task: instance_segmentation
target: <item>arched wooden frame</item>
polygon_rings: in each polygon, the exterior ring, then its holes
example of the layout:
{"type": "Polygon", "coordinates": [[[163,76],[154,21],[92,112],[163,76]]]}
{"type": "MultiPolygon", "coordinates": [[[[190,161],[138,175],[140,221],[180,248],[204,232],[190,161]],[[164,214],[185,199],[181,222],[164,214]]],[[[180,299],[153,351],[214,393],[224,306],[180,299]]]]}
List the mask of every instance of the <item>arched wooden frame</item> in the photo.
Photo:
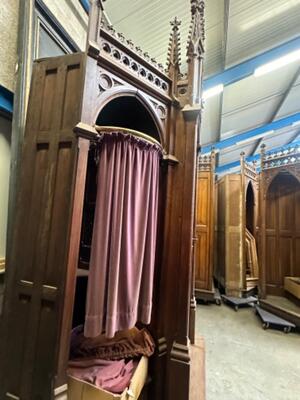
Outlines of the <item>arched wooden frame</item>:
{"type": "Polygon", "coordinates": [[[165,129],[161,121],[158,116],[156,111],[154,107],[149,100],[143,93],[142,91],[128,87],[124,87],[120,88],[114,88],[105,92],[101,96],[101,100],[92,115],[91,125],[95,124],[97,119],[104,107],[114,100],[121,97],[132,97],[136,98],[145,109],[151,117],[156,127],[160,140],[160,142],[163,148],[165,147],[165,129]]]}
{"type": "Polygon", "coordinates": [[[262,148],[261,161],[260,190],[260,247],[260,284],[259,286],[260,298],[266,298],[266,247],[266,218],[267,196],[269,189],[276,178],[283,173],[287,173],[295,178],[300,183],[300,156],[296,147],[296,151],[292,149],[286,153],[279,154],[277,158],[278,164],[270,168],[269,160],[272,159],[272,154],[276,157],[276,153],[271,152],[269,158],[266,158],[264,150],[262,148]],[[289,160],[294,154],[296,155],[295,162],[287,166],[283,164],[285,160],[289,160]]]}
{"type": "Polygon", "coordinates": [[[255,213],[257,204],[256,193],[253,188],[253,184],[250,180],[246,188],[245,198],[246,210],[246,219],[245,221],[247,230],[248,228],[248,223],[250,223],[251,229],[249,229],[251,233],[255,236],[256,234],[256,217],[255,213]],[[249,210],[247,209],[248,205],[251,206],[251,213],[250,218],[251,216],[251,221],[248,221],[248,214],[249,210]],[[249,197],[251,197],[252,203],[248,204],[249,197]]]}
{"type": "MultiPolygon", "coordinates": [[[[241,250],[241,262],[243,285],[244,290],[248,289],[246,273],[246,215],[247,217],[246,203],[247,191],[249,186],[251,184],[254,198],[253,211],[253,219],[254,229],[253,236],[257,241],[258,219],[258,206],[259,202],[258,177],[255,164],[248,163],[245,159],[244,155],[242,152],[240,161],[241,165],[241,176],[242,194],[241,203],[242,217],[241,250]]],[[[250,282],[250,286],[255,286],[255,281],[253,285],[250,282]]]]}

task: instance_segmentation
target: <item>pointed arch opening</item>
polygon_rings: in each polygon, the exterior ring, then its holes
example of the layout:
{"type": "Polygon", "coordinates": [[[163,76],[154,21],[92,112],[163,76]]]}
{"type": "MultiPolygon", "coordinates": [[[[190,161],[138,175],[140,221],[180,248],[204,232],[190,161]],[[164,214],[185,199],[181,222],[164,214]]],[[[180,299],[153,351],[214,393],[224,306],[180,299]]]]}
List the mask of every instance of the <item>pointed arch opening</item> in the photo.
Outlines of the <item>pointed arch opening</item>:
{"type": "Polygon", "coordinates": [[[121,96],[113,99],[105,105],[98,115],[96,122],[97,125],[118,127],[130,129],[144,133],[152,137],[161,143],[160,133],[153,118],[146,107],[134,96],[121,96]]]}
{"type": "Polygon", "coordinates": [[[255,236],[255,211],[254,213],[255,205],[255,198],[254,193],[253,186],[251,182],[249,182],[246,193],[246,227],[250,233],[254,236],[255,236]]]}

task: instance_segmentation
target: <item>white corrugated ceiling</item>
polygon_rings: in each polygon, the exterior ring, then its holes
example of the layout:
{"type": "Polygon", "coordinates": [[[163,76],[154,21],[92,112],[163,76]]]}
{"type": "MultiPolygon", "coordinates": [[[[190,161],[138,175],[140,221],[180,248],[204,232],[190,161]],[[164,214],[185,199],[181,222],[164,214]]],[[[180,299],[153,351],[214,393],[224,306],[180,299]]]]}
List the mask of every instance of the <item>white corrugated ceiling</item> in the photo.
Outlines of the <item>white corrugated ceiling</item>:
{"type": "MultiPolygon", "coordinates": [[[[240,63],[294,38],[300,36],[300,0],[206,0],[206,36],[205,77],[220,73],[226,68],[240,63]]],[[[260,77],[250,76],[225,87],[223,94],[206,100],[201,131],[201,143],[205,145],[246,131],[300,111],[300,62],[296,62],[260,77]]],[[[170,29],[169,23],[176,15],[182,22],[181,28],[182,48],[182,61],[185,61],[186,44],[190,22],[190,0],[121,0],[107,0],[104,4],[108,17],[117,30],[133,40],[135,44],[164,64],[166,60],[170,29]]],[[[219,158],[220,165],[239,160],[239,151],[245,151],[246,155],[254,155],[263,139],[259,139],[242,146],[235,146],[221,151],[219,158]]],[[[271,148],[288,143],[297,137],[297,127],[291,127],[277,132],[263,140],[271,148]]]]}

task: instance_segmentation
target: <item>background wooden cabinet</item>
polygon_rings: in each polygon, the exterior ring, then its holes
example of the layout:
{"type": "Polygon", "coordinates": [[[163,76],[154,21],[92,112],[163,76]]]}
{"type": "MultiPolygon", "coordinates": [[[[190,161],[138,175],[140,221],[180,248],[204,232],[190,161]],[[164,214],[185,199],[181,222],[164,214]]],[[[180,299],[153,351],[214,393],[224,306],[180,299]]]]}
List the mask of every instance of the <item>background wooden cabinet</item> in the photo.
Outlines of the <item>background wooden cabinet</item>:
{"type": "Polygon", "coordinates": [[[201,291],[213,291],[213,267],[214,245],[214,215],[215,183],[214,185],[215,176],[214,172],[215,166],[215,154],[213,153],[210,155],[200,156],[198,162],[197,185],[196,216],[196,229],[195,260],[195,294],[197,298],[201,291]]]}
{"type": "Polygon", "coordinates": [[[217,202],[217,226],[216,233],[217,247],[214,274],[219,284],[225,291],[227,295],[240,297],[248,291],[253,289],[257,285],[258,277],[252,276],[247,273],[246,232],[246,228],[250,230],[255,239],[257,235],[258,195],[258,179],[255,167],[246,163],[242,154],[241,161],[241,172],[237,174],[229,174],[221,178],[216,184],[217,202]]]}

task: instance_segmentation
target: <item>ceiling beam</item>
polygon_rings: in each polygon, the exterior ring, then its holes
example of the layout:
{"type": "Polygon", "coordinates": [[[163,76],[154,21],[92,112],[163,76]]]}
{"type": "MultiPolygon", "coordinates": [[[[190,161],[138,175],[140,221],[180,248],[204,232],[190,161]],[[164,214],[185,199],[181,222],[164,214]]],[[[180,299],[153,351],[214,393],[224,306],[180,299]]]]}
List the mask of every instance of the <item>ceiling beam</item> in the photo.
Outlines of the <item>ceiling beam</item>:
{"type": "Polygon", "coordinates": [[[300,49],[300,35],[298,37],[271,49],[252,58],[245,61],[209,78],[205,79],[203,83],[203,89],[206,90],[217,85],[223,84],[225,86],[232,84],[249,76],[253,74],[256,68],[260,66],[270,62],[287,54],[293,51],[300,49]]]}
{"type": "MultiPolygon", "coordinates": [[[[225,70],[226,65],[227,43],[228,34],[229,18],[230,0],[225,0],[224,2],[223,15],[223,28],[222,49],[222,69],[225,70]]],[[[223,111],[224,99],[223,92],[220,94],[219,101],[218,125],[218,140],[222,139],[221,138],[222,117],[223,111]]],[[[219,152],[218,154],[217,152],[215,161],[217,166],[219,163],[219,152]]]]}
{"type": "Polygon", "coordinates": [[[229,17],[230,4],[230,0],[225,0],[224,3],[224,17],[223,32],[222,51],[222,67],[224,71],[226,67],[226,61],[227,47],[228,37],[229,17]]]}
{"type": "MultiPolygon", "coordinates": [[[[300,67],[299,67],[294,75],[291,80],[286,90],[275,109],[270,119],[270,122],[274,121],[290,93],[300,74],[300,67]]],[[[262,138],[258,140],[256,145],[253,151],[252,150],[252,155],[254,155],[255,154],[262,143],[264,139],[264,137],[262,137],[262,138]]]]}
{"type": "Polygon", "coordinates": [[[267,132],[271,130],[278,130],[289,126],[295,123],[300,121],[300,112],[277,120],[267,124],[250,130],[245,132],[236,134],[229,138],[202,147],[201,152],[204,153],[211,152],[212,148],[220,150],[231,147],[244,140],[253,138],[267,132]]]}
{"type": "MultiPolygon", "coordinates": [[[[234,168],[236,168],[240,166],[240,160],[238,161],[232,162],[221,166],[216,168],[216,173],[219,174],[234,168]]],[[[260,158],[260,152],[259,154],[253,155],[245,158],[245,160],[249,162],[258,161],[260,158]]],[[[269,151],[278,151],[287,149],[292,146],[290,145],[292,144],[289,144],[275,148],[270,148],[269,151]]],[[[300,145],[300,140],[292,143],[293,146],[300,145]]]]}
{"type": "Polygon", "coordinates": [[[298,130],[296,134],[292,136],[294,137],[290,140],[289,145],[294,144],[296,141],[297,143],[297,140],[300,134],[300,130],[298,130]]]}
{"type": "Polygon", "coordinates": [[[6,114],[7,114],[11,115],[13,111],[13,93],[4,87],[0,85],[0,111],[6,114]]]}

